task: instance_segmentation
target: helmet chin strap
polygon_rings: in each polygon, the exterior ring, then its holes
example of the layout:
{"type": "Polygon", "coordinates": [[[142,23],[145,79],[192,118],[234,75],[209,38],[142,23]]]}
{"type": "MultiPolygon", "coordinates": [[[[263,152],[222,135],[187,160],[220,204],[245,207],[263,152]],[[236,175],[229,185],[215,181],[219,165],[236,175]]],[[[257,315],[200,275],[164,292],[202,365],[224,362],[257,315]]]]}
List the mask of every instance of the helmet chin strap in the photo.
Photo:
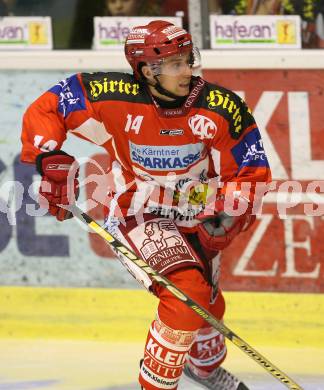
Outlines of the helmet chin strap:
{"type": "Polygon", "coordinates": [[[184,97],[180,95],[177,95],[167,90],[161,85],[159,79],[158,81],[158,76],[154,76],[155,81],[156,79],[156,83],[155,85],[149,84],[152,86],[162,95],[166,96],[173,99],[178,99],[184,97]]]}
{"type": "Polygon", "coordinates": [[[159,81],[157,77],[158,76],[154,76],[154,77],[156,81],[156,85],[155,83],[154,87],[157,91],[158,92],[163,95],[173,99],[177,99],[183,96],[177,95],[169,91],[163,87],[162,86],[159,81]]]}
{"type": "Polygon", "coordinates": [[[184,97],[181,95],[177,95],[169,91],[163,87],[162,86],[158,78],[158,74],[153,76],[156,82],[156,84],[153,84],[144,76],[140,67],[139,71],[141,75],[141,82],[142,82],[147,85],[149,85],[155,88],[157,92],[161,93],[160,94],[176,100],[184,97]]]}

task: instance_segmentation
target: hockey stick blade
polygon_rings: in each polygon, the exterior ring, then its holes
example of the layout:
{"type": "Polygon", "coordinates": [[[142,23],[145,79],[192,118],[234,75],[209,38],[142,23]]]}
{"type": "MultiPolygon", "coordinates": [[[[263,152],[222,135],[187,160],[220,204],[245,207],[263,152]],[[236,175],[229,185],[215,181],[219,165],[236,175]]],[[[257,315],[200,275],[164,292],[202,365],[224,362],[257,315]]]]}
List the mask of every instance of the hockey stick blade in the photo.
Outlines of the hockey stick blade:
{"type": "Polygon", "coordinates": [[[150,278],[166,288],[176,297],[189,307],[196,313],[222,334],[270,374],[291,390],[303,390],[303,388],[246,342],[232,331],[225,325],[219,321],[209,312],[193,300],[165,277],[161,275],[153,269],[142,259],[135,254],[132,250],[128,248],[117,239],[88,215],[81,210],[78,206],[74,205],[68,206],[62,205],[61,207],[73,213],[74,216],[89,227],[93,231],[103,238],[111,247],[125,256],[146,273],[150,278]]]}

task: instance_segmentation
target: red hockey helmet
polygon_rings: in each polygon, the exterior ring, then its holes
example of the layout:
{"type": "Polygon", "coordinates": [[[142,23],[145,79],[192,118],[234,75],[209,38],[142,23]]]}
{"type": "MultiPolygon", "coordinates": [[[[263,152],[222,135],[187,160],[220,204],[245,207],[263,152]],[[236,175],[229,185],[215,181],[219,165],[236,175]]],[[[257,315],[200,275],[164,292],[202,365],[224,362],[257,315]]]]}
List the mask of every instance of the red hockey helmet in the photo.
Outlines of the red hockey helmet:
{"type": "Polygon", "coordinates": [[[169,22],[160,20],[150,22],[148,25],[134,27],[127,36],[125,44],[125,55],[133,70],[136,77],[141,78],[139,67],[139,63],[154,63],[166,57],[194,51],[193,50],[192,36],[185,30],[169,22]]]}

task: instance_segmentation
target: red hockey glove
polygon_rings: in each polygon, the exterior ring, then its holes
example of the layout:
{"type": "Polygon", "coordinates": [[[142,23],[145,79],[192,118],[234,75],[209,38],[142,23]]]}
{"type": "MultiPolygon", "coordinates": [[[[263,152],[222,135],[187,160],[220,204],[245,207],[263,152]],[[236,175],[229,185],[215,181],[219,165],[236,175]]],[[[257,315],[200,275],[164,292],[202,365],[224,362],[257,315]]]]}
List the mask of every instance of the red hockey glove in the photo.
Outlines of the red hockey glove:
{"type": "Polygon", "coordinates": [[[256,218],[251,212],[249,208],[245,213],[239,216],[229,216],[224,210],[224,202],[218,202],[218,211],[216,215],[212,216],[198,216],[198,219],[202,219],[202,223],[198,225],[197,231],[198,233],[198,237],[202,246],[207,249],[212,251],[225,249],[241,231],[245,231],[252,225],[256,218]]]}
{"type": "Polygon", "coordinates": [[[39,198],[39,204],[46,209],[47,207],[51,215],[56,216],[57,220],[62,221],[73,217],[72,213],[58,206],[59,204],[67,205],[75,203],[79,193],[79,184],[78,180],[79,168],[75,162],[75,158],[62,151],[53,151],[38,155],[36,159],[36,167],[42,178],[39,193],[41,195],[39,198]],[[71,171],[72,164],[73,166],[71,171]]]}

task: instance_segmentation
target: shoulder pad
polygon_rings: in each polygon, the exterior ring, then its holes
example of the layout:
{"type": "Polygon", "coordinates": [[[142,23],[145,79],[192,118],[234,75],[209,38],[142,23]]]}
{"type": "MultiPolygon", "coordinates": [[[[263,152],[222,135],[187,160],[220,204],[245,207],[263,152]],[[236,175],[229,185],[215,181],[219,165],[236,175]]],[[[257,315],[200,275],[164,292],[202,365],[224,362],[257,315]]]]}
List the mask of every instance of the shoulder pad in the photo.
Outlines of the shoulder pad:
{"type": "Polygon", "coordinates": [[[252,113],[242,98],[240,97],[232,91],[220,86],[214,84],[208,83],[206,87],[204,106],[208,109],[217,113],[225,118],[229,124],[229,131],[232,138],[238,139],[248,126],[249,127],[255,123],[252,113]]]}
{"type": "Polygon", "coordinates": [[[139,102],[148,102],[148,100],[146,92],[138,81],[134,77],[133,75],[127,73],[111,72],[97,72],[93,73],[81,73],[82,82],[86,90],[87,96],[90,102],[94,102],[112,100],[139,102]]]}

